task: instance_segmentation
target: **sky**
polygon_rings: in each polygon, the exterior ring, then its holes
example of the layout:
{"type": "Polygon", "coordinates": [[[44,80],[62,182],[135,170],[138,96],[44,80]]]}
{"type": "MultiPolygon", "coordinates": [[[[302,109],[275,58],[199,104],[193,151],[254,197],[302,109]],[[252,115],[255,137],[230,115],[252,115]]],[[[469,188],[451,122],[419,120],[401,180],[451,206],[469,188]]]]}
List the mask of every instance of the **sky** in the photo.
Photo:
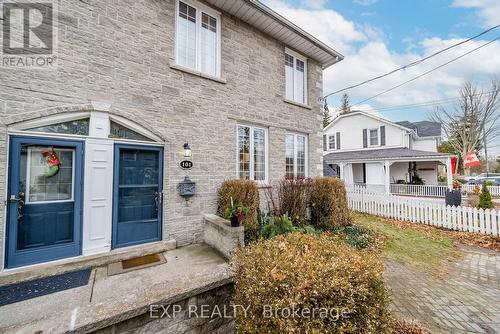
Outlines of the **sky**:
{"type": "MultiPolygon", "coordinates": [[[[477,34],[500,23],[500,0],[311,0],[264,0],[267,5],[345,56],[344,60],[324,70],[324,95],[392,70],[477,34]]],[[[419,79],[390,92],[363,103],[359,102],[410,79],[500,36],[500,27],[475,40],[436,56],[417,66],[346,92],[354,109],[373,112],[394,121],[406,120],[415,121],[429,119],[436,106],[409,107],[410,104],[446,99],[441,105],[452,111],[461,86],[467,81],[472,81],[481,89],[488,91],[489,82],[496,76],[500,79],[500,40],[493,43],[419,79]]],[[[341,93],[327,99],[330,110],[336,109],[340,104],[341,93]]],[[[500,139],[490,144],[492,153],[500,153],[500,139]]]]}

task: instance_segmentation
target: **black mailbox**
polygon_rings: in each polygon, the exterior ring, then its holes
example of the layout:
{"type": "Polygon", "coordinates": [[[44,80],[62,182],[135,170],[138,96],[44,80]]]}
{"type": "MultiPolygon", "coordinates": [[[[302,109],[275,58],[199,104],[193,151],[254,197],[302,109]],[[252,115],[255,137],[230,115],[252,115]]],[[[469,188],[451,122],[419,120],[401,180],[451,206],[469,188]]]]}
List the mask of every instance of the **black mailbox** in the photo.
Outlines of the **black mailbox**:
{"type": "Polygon", "coordinates": [[[190,180],[189,176],[185,176],[184,180],[178,184],[178,187],[179,195],[185,198],[186,200],[195,195],[196,189],[196,183],[190,180]]]}

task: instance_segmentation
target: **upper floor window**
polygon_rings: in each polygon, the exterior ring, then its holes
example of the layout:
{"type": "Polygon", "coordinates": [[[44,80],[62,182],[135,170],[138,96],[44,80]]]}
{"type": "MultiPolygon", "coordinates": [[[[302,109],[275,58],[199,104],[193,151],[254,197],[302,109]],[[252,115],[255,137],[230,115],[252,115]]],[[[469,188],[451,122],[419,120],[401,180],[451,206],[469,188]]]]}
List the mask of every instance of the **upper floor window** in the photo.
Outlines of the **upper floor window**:
{"type": "Polygon", "coordinates": [[[285,141],[285,155],[286,159],[285,164],[286,171],[285,178],[305,178],[307,175],[307,138],[305,135],[295,134],[287,134],[285,141]]]}
{"type": "Polygon", "coordinates": [[[330,150],[334,150],[336,148],[335,145],[335,135],[330,135],[329,138],[328,149],[330,150]]]}
{"type": "Polygon", "coordinates": [[[378,146],[379,144],[379,129],[377,128],[375,129],[370,129],[369,132],[369,140],[370,146],[378,146]]]}
{"type": "Polygon", "coordinates": [[[176,63],[182,66],[213,76],[220,76],[220,15],[203,6],[191,1],[178,1],[177,8],[176,33],[176,63]]]}
{"type": "Polygon", "coordinates": [[[237,130],[238,168],[237,166],[239,179],[244,179],[260,181],[267,181],[267,129],[244,125],[238,125],[237,130]]]}
{"type": "Polygon", "coordinates": [[[304,104],[307,104],[307,67],[305,58],[287,49],[285,51],[285,78],[286,94],[286,98],[293,101],[304,104]]]}

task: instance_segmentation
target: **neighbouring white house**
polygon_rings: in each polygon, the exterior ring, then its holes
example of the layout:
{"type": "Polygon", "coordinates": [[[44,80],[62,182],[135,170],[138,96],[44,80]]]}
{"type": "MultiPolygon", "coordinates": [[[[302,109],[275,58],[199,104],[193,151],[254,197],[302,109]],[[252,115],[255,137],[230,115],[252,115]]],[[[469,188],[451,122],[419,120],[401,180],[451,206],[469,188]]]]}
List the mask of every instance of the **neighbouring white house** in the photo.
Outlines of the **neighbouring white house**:
{"type": "Polygon", "coordinates": [[[324,161],[324,175],[341,177],[347,185],[358,184],[391,192],[406,193],[411,185],[422,185],[438,186],[438,169],[445,169],[447,176],[447,185],[442,187],[440,192],[445,192],[447,187],[451,189],[452,183],[451,155],[436,152],[441,139],[441,124],[430,121],[411,122],[407,121],[394,122],[371,113],[359,111],[353,111],[338,115],[324,130],[323,139],[324,161]]]}

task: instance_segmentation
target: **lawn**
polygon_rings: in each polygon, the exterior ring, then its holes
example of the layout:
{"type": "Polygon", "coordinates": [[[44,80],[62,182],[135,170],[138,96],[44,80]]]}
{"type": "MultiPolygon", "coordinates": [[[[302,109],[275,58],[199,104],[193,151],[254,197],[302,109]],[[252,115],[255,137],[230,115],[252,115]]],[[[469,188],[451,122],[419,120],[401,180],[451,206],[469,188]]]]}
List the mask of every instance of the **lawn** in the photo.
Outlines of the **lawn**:
{"type": "Polygon", "coordinates": [[[406,263],[432,273],[441,273],[446,267],[446,262],[458,258],[460,254],[452,238],[446,236],[439,229],[427,229],[421,230],[417,228],[412,228],[402,224],[395,224],[381,218],[364,214],[355,214],[355,223],[364,226],[368,228],[384,240],[381,247],[381,255],[386,258],[392,260],[406,263]]]}

